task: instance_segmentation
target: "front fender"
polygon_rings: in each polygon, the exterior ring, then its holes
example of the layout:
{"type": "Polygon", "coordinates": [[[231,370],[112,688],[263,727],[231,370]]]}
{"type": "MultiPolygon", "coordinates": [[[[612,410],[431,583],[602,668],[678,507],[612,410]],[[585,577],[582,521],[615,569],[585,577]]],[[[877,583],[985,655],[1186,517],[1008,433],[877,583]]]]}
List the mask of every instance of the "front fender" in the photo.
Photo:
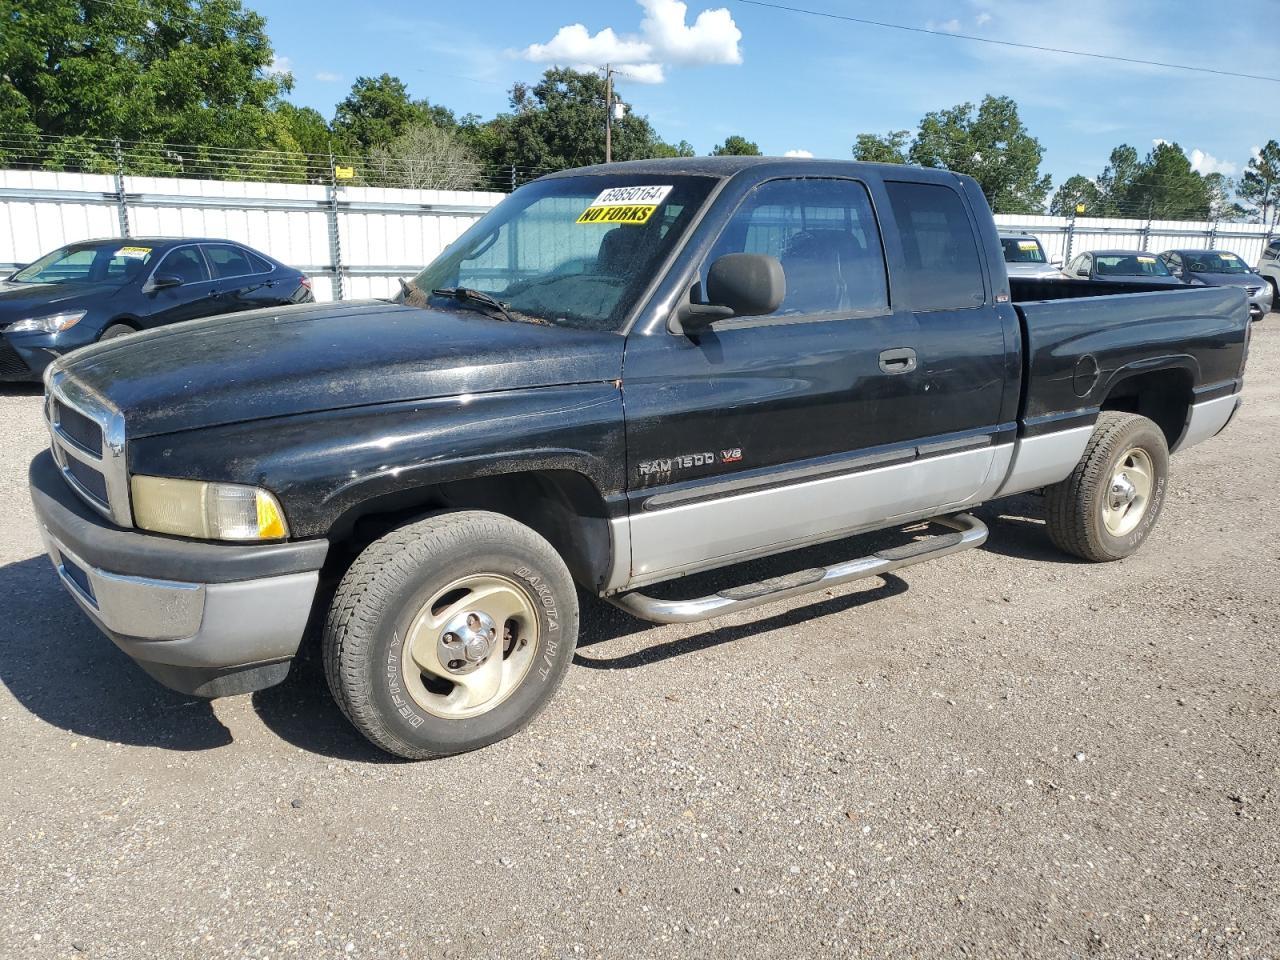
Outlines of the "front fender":
{"type": "Polygon", "coordinates": [[[344,519],[375,502],[388,503],[411,491],[442,483],[531,470],[564,470],[586,475],[606,501],[621,500],[625,480],[623,413],[620,390],[611,383],[587,383],[351,408],[202,429],[133,441],[129,445],[130,471],[137,473],[251,484],[267,488],[281,500],[293,538],[328,536],[344,519]]]}

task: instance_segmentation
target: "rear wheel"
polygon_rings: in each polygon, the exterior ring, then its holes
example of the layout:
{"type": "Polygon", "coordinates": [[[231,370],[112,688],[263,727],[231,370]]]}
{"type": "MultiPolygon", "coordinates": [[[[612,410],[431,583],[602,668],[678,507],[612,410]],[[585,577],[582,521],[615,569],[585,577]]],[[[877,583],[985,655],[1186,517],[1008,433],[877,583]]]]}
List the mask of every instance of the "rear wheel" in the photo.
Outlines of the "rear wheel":
{"type": "Polygon", "coordinates": [[[1047,522],[1051,538],[1059,548],[1094,563],[1121,559],[1134,553],[1146,539],[1160,514],[1167,486],[1169,456],[1165,435],[1155,423],[1145,417],[1119,412],[1104,412],[1099,418],[1082,459],[1068,478],[1046,489],[1047,522]]]}
{"type": "Polygon", "coordinates": [[[572,578],[557,552],[536,532],[502,515],[478,511],[442,514],[398,529],[369,546],[347,571],[331,605],[324,635],[325,671],[332,693],[348,718],[373,744],[400,757],[422,759],[474,750],[516,733],[543,708],[557,688],[572,658],[577,636],[577,600],[572,578]]]}

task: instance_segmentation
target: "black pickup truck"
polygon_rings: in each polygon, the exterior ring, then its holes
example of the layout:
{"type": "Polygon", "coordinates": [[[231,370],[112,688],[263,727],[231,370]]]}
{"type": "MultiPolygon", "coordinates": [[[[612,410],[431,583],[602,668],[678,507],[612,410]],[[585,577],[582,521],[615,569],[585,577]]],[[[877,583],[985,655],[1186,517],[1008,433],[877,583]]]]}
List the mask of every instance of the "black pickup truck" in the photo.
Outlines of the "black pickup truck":
{"type": "Polygon", "coordinates": [[[1249,335],[1249,310],[1241,288],[1158,289],[1060,280],[1009,281],[994,221],[974,180],[937,170],[808,160],[722,158],[617,164],[557,173],[521,188],[478,222],[391,300],[297,306],[198,321],[87,348],[57,361],[46,375],[51,449],[32,462],[29,479],[40,527],[61,582],[96,624],[161,683],[210,698],[260,689],[284,679],[311,623],[320,634],[328,683],[343,712],[378,747],[409,758],[475,749],[517,731],[548,701],[570,664],[578,634],[578,586],[642,618],[667,623],[714,617],[981,545],[987,528],[967,510],[998,497],[1044,489],[1049,534],[1061,548],[1094,562],[1125,558],[1147,538],[1165,499],[1170,454],[1219,433],[1238,408],[1249,335]],[[934,521],[932,537],[905,530],[901,544],[834,565],[684,600],[657,599],[643,589],[686,574],[866,531],[934,521]]]}

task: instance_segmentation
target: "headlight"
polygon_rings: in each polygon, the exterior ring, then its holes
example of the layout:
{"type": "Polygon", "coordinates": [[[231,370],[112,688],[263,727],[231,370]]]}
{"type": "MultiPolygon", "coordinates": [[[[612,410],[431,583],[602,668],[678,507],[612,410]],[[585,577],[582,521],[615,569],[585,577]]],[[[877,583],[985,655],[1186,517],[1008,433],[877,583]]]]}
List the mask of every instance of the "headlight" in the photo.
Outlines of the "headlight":
{"type": "Polygon", "coordinates": [[[21,332],[37,332],[51,334],[55,334],[70,328],[80,321],[86,315],[86,310],[59,313],[43,317],[22,319],[8,327],[8,332],[14,333],[21,332]]]}
{"type": "Polygon", "coordinates": [[[222,540],[271,540],[287,537],[287,527],[279,503],[271,493],[253,486],[224,483],[216,483],[138,475],[131,478],[134,520],[139,527],[150,531],[194,538],[222,540]]]}

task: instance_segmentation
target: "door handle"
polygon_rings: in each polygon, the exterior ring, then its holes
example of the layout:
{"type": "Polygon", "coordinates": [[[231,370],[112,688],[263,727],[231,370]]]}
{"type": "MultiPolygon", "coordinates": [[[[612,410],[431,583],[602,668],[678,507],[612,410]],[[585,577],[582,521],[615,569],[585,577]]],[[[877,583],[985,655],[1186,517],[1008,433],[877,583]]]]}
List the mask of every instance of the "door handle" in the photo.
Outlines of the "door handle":
{"type": "Polygon", "coordinates": [[[917,363],[917,354],[912,348],[898,348],[884,351],[879,354],[879,367],[886,374],[899,374],[908,373],[916,369],[917,363]]]}

